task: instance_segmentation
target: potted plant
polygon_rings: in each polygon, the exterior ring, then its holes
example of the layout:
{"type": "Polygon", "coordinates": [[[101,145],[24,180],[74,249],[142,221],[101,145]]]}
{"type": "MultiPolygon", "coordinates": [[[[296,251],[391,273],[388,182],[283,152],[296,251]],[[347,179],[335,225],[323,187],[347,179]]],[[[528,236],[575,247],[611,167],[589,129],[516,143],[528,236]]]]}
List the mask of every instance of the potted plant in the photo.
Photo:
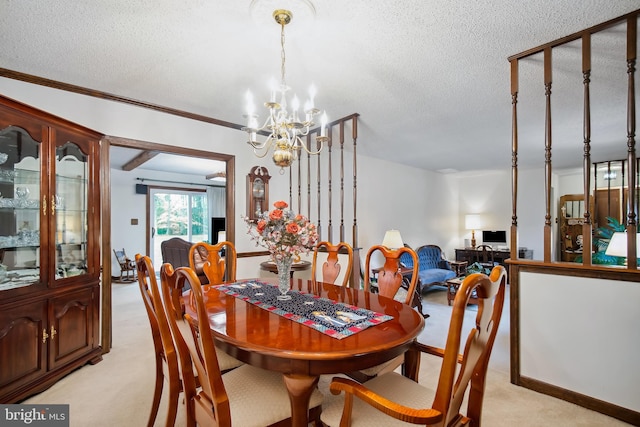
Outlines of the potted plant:
{"type": "MultiPolygon", "coordinates": [[[[593,243],[597,251],[592,256],[592,264],[607,265],[624,265],[625,258],[608,255],[605,252],[609,244],[611,238],[615,232],[625,232],[625,225],[621,223],[615,218],[611,217],[607,217],[607,224],[597,228],[594,233],[593,243]]],[[[582,255],[576,257],[575,262],[582,262],[582,255]]]]}

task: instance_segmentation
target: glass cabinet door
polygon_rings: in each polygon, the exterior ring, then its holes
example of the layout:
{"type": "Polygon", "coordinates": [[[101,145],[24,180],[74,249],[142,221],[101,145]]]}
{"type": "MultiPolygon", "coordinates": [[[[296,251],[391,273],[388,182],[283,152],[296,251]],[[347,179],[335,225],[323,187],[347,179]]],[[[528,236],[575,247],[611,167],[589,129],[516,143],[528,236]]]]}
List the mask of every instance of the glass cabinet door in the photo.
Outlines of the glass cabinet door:
{"type": "Polygon", "coordinates": [[[34,140],[25,130],[15,126],[10,126],[0,130],[0,291],[28,286],[40,282],[40,219],[41,167],[42,144],[34,140]]]}
{"type": "Polygon", "coordinates": [[[72,142],[67,142],[62,145],[56,147],[55,158],[55,192],[52,196],[52,204],[55,211],[55,221],[54,238],[56,251],[55,258],[55,278],[60,279],[87,274],[88,203],[88,178],[89,168],[88,155],[81,150],[80,146],[72,142]]]}

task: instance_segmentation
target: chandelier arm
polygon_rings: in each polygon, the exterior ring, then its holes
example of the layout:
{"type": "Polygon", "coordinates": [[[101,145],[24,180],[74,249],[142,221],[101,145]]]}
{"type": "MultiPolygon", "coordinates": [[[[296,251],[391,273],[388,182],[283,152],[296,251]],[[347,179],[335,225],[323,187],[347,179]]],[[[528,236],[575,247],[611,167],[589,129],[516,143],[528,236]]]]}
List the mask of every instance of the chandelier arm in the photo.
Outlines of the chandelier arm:
{"type": "Polygon", "coordinates": [[[270,128],[268,127],[274,123],[274,122],[271,116],[267,118],[262,126],[256,129],[258,131],[263,131],[270,128]]]}
{"type": "Polygon", "coordinates": [[[306,136],[309,134],[310,130],[309,126],[305,125],[299,130],[298,131],[298,135],[301,136],[306,136]]]}
{"type": "Polygon", "coordinates": [[[267,150],[265,150],[263,154],[259,154],[255,147],[253,150],[254,151],[254,155],[259,158],[264,158],[270,152],[267,150]]]}
{"type": "Polygon", "coordinates": [[[254,154],[259,158],[263,158],[269,153],[271,146],[273,143],[274,139],[272,135],[270,135],[262,144],[256,145],[250,142],[249,143],[253,148],[254,154]],[[259,151],[261,151],[264,150],[263,154],[259,154],[259,151]]]}
{"type": "Polygon", "coordinates": [[[247,141],[247,143],[251,145],[254,149],[254,152],[256,149],[260,150],[265,149],[269,141],[268,139],[259,144],[258,141],[247,141]]]}
{"type": "Polygon", "coordinates": [[[301,138],[297,137],[296,138],[299,143],[299,146],[303,148],[308,154],[312,155],[316,155],[320,153],[322,151],[324,143],[321,139],[320,139],[316,141],[320,142],[320,146],[317,151],[310,150],[306,145],[301,138]]]}

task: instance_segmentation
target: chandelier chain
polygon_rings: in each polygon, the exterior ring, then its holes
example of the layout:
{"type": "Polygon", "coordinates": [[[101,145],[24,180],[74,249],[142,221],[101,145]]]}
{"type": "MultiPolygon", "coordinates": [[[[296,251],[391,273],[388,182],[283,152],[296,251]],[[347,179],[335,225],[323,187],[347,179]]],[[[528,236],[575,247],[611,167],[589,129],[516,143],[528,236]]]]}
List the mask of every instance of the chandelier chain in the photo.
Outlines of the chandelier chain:
{"type": "Polygon", "coordinates": [[[285,85],[286,87],[285,74],[285,64],[286,60],[285,49],[285,24],[283,21],[281,24],[281,83],[284,89],[285,85]]]}

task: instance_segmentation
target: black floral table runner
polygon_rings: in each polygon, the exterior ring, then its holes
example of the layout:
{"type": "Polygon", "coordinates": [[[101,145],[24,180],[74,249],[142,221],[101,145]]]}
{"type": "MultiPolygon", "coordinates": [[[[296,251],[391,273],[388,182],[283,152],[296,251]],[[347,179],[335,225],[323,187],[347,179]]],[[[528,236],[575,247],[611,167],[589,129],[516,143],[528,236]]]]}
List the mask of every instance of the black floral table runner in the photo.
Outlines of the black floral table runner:
{"type": "Polygon", "coordinates": [[[394,318],[391,316],[321,297],[298,290],[290,290],[291,299],[283,301],[276,299],[280,292],[275,285],[256,280],[251,280],[216,286],[217,290],[240,299],[298,323],[308,326],[337,339],[342,339],[394,318]]]}

